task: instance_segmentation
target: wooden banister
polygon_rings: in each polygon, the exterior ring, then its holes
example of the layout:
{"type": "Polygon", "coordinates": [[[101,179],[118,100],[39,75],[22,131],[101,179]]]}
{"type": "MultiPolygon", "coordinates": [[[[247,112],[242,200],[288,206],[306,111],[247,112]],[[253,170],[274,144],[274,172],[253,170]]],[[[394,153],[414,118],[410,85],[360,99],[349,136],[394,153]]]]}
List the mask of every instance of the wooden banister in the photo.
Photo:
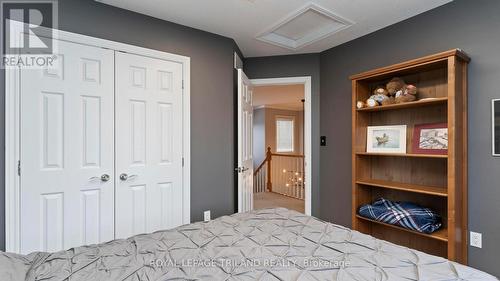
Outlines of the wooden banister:
{"type": "Polygon", "coordinates": [[[305,156],[303,155],[288,154],[272,153],[270,148],[269,146],[266,153],[266,157],[259,166],[255,169],[254,174],[255,176],[263,168],[265,164],[271,161],[273,156],[289,157],[298,158],[305,158],[305,156]]]}
{"type": "Polygon", "coordinates": [[[266,157],[259,166],[255,169],[254,174],[255,176],[259,171],[260,173],[260,171],[268,161],[272,158],[272,154],[269,154],[270,150],[270,148],[268,148],[268,150],[266,154],[266,157]]]}
{"type": "Polygon", "coordinates": [[[275,156],[287,157],[298,158],[302,158],[306,157],[304,155],[292,154],[283,154],[277,153],[273,153],[270,155],[275,156]]]}
{"type": "MultiPolygon", "coordinates": [[[[266,153],[266,157],[259,166],[255,169],[254,173],[254,177],[262,179],[262,175],[264,175],[265,181],[265,187],[267,191],[272,192],[273,190],[273,185],[272,181],[273,173],[273,169],[272,165],[273,157],[277,157],[279,160],[279,164],[284,159],[279,157],[291,158],[298,159],[293,161],[300,161],[300,166],[299,170],[302,171],[304,170],[304,165],[303,160],[298,160],[306,158],[304,155],[296,154],[288,154],[274,153],[271,151],[271,147],[268,147],[266,153]],[[265,169],[265,171],[262,170],[265,169]]],[[[262,190],[259,184],[255,190],[262,190]]],[[[260,192],[262,191],[257,191],[260,192]]]]}
{"type": "Polygon", "coordinates": [[[267,190],[270,192],[272,192],[272,187],[271,170],[272,164],[271,166],[272,160],[272,154],[271,149],[272,148],[268,147],[266,155],[266,158],[268,162],[267,169],[267,176],[268,174],[267,181],[267,190]]]}
{"type": "Polygon", "coordinates": [[[262,163],[256,168],[254,172],[254,176],[257,175],[267,162],[267,159],[268,158],[264,159],[262,163]]]}
{"type": "Polygon", "coordinates": [[[254,192],[259,192],[272,191],[271,170],[271,166],[272,156],[271,149],[272,148],[268,147],[265,158],[262,162],[255,170],[253,175],[254,177],[254,192]],[[257,185],[255,185],[255,182],[257,182],[257,185]]]}

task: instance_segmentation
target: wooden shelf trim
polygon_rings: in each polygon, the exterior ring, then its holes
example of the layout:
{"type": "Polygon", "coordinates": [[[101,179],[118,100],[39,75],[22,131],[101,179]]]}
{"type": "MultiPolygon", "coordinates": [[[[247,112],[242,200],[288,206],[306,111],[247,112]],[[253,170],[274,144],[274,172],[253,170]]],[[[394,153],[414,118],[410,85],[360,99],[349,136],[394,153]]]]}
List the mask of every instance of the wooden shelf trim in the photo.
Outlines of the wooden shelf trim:
{"type": "Polygon", "coordinates": [[[383,106],[372,107],[368,107],[360,109],[356,109],[357,112],[372,112],[376,111],[393,110],[409,108],[412,108],[426,106],[430,106],[439,104],[443,104],[447,103],[448,99],[447,97],[442,97],[444,98],[434,98],[426,99],[418,101],[405,103],[387,105],[383,106]]]}
{"type": "Polygon", "coordinates": [[[409,153],[403,154],[397,153],[373,153],[363,152],[359,152],[355,154],[358,156],[373,156],[392,157],[403,157],[422,158],[432,158],[443,159],[447,159],[448,157],[447,155],[427,154],[413,154],[409,153]]]}
{"type": "Polygon", "coordinates": [[[470,57],[466,53],[460,49],[454,49],[447,51],[413,60],[412,60],[397,64],[368,71],[358,74],[350,76],[350,80],[359,80],[369,78],[376,76],[387,74],[404,69],[435,62],[441,60],[445,60],[452,56],[455,56],[466,62],[470,62],[470,57]]]}
{"type": "Polygon", "coordinates": [[[434,239],[445,242],[448,242],[447,230],[443,228],[431,234],[428,234],[415,231],[397,226],[370,219],[363,217],[359,215],[356,215],[357,218],[361,220],[376,224],[381,225],[395,229],[415,234],[421,236],[434,239]]]}
{"type": "Polygon", "coordinates": [[[383,188],[402,191],[417,193],[430,195],[444,197],[448,196],[446,187],[438,187],[418,185],[412,184],[392,182],[388,181],[378,180],[357,180],[356,183],[358,184],[383,188]]]}

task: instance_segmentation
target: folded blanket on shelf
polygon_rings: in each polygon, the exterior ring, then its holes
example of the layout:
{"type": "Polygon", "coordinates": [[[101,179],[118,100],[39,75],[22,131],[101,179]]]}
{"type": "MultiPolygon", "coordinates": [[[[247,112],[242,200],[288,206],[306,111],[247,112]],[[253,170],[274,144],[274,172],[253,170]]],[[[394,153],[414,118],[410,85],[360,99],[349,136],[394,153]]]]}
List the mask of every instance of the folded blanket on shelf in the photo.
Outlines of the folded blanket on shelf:
{"type": "Polygon", "coordinates": [[[430,234],[438,230],[442,225],[441,217],[435,212],[427,208],[422,207],[416,204],[408,202],[394,202],[381,198],[370,204],[364,205],[359,208],[359,215],[370,219],[416,231],[418,232],[430,234]]]}

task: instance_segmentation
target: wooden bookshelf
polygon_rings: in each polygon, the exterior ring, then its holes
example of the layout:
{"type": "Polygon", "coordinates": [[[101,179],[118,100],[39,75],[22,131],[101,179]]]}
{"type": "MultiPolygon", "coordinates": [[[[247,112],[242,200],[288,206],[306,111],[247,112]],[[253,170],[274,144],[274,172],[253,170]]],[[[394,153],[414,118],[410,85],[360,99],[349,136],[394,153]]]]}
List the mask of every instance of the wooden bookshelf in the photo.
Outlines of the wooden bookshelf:
{"type": "Polygon", "coordinates": [[[352,141],[352,223],[355,230],[395,243],[465,264],[467,263],[467,66],[470,59],[462,50],[452,50],[373,70],[351,76],[352,84],[352,141]],[[432,234],[425,234],[365,218],[358,215],[359,207],[374,201],[380,197],[397,201],[408,201],[433,209],[443,217],[443,228],[432,234]],[[370,108],[356,109],[356,102],[366,100],[377,86],[384,85],[394,77],[399,77],[418,88],[418,101],[370,108]],[[366,153],[367,126],[407,125],[407,154],[376,153],[366,153]],[[448,155],[420,154],[412,152],[413,129],[417,124],[448,123],[448,155]]]}

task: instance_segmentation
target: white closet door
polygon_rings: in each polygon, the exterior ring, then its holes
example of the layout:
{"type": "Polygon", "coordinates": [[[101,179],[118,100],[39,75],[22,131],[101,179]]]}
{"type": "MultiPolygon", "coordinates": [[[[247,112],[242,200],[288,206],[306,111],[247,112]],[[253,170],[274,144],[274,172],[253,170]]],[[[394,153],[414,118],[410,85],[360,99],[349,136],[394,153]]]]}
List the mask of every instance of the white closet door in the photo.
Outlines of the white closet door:
{"type": "Polygon", "coordinates": [[[176,227],[183,223],[182,145],[182,64],[130,54],[116,52],[116,59],[116,193],[116,238],[125,238],[132,235],[176,227]]]}
{"type": "Polygon", "coordinates": [[[114,135],[113,118],[114,96],[114,55],[113,51],[60,41],[56,67],[42,70],[24,70],[20,71],[21,109],[21,144],[20,241],[20,253],[36,251],[57,251],[80,245],[103,242],[114,239],[114,199],[113,158],[114,135]]]}

